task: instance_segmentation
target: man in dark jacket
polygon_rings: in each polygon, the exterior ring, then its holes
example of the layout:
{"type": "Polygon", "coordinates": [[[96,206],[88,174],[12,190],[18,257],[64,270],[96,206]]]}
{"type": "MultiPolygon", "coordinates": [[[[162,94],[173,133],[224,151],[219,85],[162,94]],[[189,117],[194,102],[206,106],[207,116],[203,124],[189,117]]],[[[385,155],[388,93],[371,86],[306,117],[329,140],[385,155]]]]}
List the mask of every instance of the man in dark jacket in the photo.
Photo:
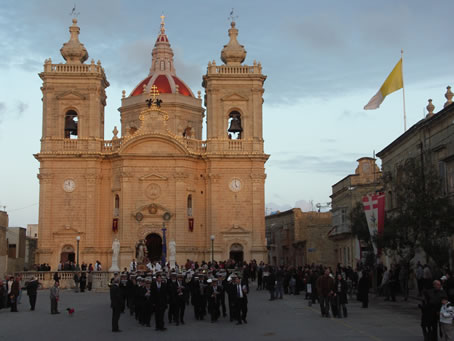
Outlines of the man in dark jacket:
{"type": "Polygon", "coordinates": [[[422,323],[423,331],[424,336],[429,340],[437,341],[437,336],[439,320],[439,313],[442,305],[441,301],[443,297],[447,298],[447,295],[442,288],[440,281],[436,280],[433,283],[433,288],[428,290],[424,291],[423,307],[425,311],[425,319],[422,323]]]}
{"type": "Polygon", "coordinates": [[[17,300],[19,295],[20,287],[19,283],[19,279],[20,278],[16,277],[13,282],[11,286],[11,289],[9,294],[11,305],[11,312],[18,312],[17,307],[17,300]]]}
{"type": "Polygon", "coordinates": [[[110,294],[112,313],[112,332],[120,332],[119,325],[119,320],[123,306],[124,302],[121,291],[119,285],[119,280],[117,277],[110,286],[110,294]]]}
{"type": "Polygon", "coordinates": [[[330,274],[330,270],[326,269],[323,275],[318,278],[316,282],[317,292],[318,292],[321,311],[322,316],[326,317],[330,317],[329,311],[329,307],[330,299],[333,293],[334,285],[334,281],[330,274]]]}
{"type": "Polygon", "coordinates": [[[26,286],[27,294],[29,298],[30,306],[30,310],[33,311],[35,310],[36,301],[37,297],[37,292],[39,285],[38,279],[37,277],[33,277],[33,279],[29,282],[28,282],[26,286]]]}
{"type": "Polygon", "coordinates": [[[155,310],[155,320],[156,330],[160,330],[162,331],[166,330],[164,323],[164,314],[167,307],[168,299],[168,294],[166,285],[162,281],[161,275],[157,274],[156,278],[156,282],[154,284],[152,288],[152,299],[154,304],[155,310]]]}
{"type": "Polygon", "coordinates": [[[199,279],[199,276],[194,276],[194,277],[191,282],[191,302],[194,307],[194,313],[196,320],[202,320],[204,317],[202,303],[203,305],[202,295],[203,297],[203,286],[199,279]]]}
{"type": "Polygon", "coordinates": [[[247,289],[245,285],[241,285],[241,279],[238,277],[236,277],[235,280],[236,281],[232,289],[235,293],[235,299],[234,304],[236,315],[237,321],[237,325],[243,324],[241,322],[247,323],[246,316],[247,318],[247,311],[248,311],[247,307],[248,303],[247,294],[247,289]]]}

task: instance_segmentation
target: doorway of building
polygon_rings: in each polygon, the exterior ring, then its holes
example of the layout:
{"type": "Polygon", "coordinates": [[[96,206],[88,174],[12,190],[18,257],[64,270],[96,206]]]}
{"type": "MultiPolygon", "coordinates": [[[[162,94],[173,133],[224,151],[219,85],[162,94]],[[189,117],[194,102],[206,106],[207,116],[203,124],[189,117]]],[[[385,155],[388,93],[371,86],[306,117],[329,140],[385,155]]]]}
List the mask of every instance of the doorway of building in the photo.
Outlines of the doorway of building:
{"type": "Polygon", "coordinates": [[[75,262],[75,254],[73,246],[69,245],[65,245],[62,249],[60,257],[60,262],[62,262],[64,263],[68,261],[71,262],[75,262]]]}
{"type": "Polygon", "coordinates": [[[160,261],[162,256],[162,240],[161,236],[155,233],[150,233],[152,234],[147,235],[146,239],[147,255],[149,260],[152,261],[160,261]]]}
{"type": "Polygon", "coordinates": [[[230,251],[229,258],[234,260],[237,264],[240,263],[242,263],[244,260],[244,256],[243,247],[242,245],[238,243],[233,243],[230,249],[230,251]]]}

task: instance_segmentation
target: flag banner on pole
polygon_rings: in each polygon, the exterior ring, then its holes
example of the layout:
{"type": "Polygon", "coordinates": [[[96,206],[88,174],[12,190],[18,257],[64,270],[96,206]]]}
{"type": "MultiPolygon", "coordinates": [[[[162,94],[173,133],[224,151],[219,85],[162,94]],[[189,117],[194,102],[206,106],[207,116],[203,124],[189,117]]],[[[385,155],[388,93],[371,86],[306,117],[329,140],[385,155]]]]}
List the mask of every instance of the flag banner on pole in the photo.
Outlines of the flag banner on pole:
{"type": "MultiPolygon", "coordinates": [[[[377,194],[368,194],[362,198],[364,210],[366,217],[371,238],[373,238],[375,235],[383,233],[384,227],[385,203],[385,196],[382,192],[377,194]]],[[[375,254],[377,254],[377,247],[375,242],[372,242],[375,254]]]]}
{"type": "Polygon", "coordinates": [[[375,94],[364,108],[366,110],[371,110],[379,108],[385,97],[390,94],[402,88],[403,88],[402,62],[402,58],[401,58],[389,75],[377,93],[375,94]]]}

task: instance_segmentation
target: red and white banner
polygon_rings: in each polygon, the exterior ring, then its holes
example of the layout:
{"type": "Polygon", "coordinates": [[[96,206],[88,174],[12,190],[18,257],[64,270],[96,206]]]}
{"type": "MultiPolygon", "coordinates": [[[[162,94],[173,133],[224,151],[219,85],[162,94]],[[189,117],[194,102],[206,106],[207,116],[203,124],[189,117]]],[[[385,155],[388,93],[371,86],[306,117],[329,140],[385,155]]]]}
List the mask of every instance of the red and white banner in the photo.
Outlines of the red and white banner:
{"type": "MultiPolygon", "coordinates": [[[[362,199],[369,230],[371,237],[374,237],[375,235],[383,233],[384,227],[385,205],[385,197],[384,193],[379,193],[377,194],[369,194],[363,197],[362,199]]],[[[377,255],[377,246],[373,242],[374,251],[377,255]]]]}

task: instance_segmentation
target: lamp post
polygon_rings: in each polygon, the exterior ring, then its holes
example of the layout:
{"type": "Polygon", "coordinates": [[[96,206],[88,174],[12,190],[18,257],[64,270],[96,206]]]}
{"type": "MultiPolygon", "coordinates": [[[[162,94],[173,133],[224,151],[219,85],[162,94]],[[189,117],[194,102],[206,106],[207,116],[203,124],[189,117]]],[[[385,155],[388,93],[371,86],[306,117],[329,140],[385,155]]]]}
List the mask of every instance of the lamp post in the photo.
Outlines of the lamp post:
{"type": "Polygon", "coordinates": [[[76,237],[77,245],[77,252],[76,265],[76,269],[79,270],[79,250],[80,236],[78,236],[76,237]]]}
{"type": "Polygon", "coordinates": [[[162,248],[162,262],[165,266],[166,260],[166,229],[165,222],[163,222],[162,233],[163,231],[162,248]]]}
{"type": "Polygon", "coordinates": [[[211,262],[213,265],[214,261],[214,245],[215,235],[211,235],[210,237],[211,241],[211,262]]]}

